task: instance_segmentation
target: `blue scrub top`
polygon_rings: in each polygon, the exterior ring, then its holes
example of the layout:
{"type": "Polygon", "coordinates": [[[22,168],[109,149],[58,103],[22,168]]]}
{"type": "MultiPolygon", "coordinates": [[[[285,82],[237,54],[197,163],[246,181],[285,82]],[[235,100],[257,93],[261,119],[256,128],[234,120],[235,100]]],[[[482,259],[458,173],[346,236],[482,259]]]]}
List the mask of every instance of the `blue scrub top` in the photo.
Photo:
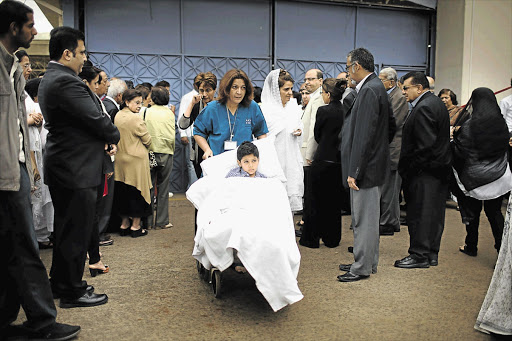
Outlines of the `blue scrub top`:
{"type": "MultiPolygon", "coordinates": [[[[226,105],[222,104],[217,101],[211,101],[198,116],[194,123],[194,135],[198,135],[203,137],[207,140],[214,156],[224,152],[224,141],[230,140],[230,131],[226,105]]],[[[238,106],[235,123],[235,116],[230,114],[231,125],[234,126],[233,135],[234,133],[233,141],[236,141],[238,146],[245,141],[252,141],[253,137],[258,137],[269,132],[263,115],[258,104],[252,100],[249,107],[238,106]]]]}

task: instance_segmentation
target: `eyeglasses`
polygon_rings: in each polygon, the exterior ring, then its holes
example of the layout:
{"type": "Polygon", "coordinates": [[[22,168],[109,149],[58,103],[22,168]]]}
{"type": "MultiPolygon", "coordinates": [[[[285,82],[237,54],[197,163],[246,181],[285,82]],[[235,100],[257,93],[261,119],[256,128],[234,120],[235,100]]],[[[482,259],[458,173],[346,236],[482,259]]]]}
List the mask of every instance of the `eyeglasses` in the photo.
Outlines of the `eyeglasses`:
{"type": "Polygon", "coordinates": [[[31,68],[32,65],[29,63],[25,64],[23,64],[22,67],[26,69],[27,68],[31,68]]]}
{"type": "Polygon", "coordinates": [[[356,62],[353,63],[349,65],[347,63],[346,70],[349,70],[352,66],[356,65],[356,62]]]}
{"type": "Polygon", "coordinates": [[[316,79],[320,79],[318,78],[304,78],[304,82],[308,82],[309,81],[310,82],[316,79]]]}
{"type": "Polygon", "coordinates": [[[403,86],[403,91],[407,91],[409,89],[413,87],[417,87],[419,85],[417,84],[418,85],[403,86]]]}

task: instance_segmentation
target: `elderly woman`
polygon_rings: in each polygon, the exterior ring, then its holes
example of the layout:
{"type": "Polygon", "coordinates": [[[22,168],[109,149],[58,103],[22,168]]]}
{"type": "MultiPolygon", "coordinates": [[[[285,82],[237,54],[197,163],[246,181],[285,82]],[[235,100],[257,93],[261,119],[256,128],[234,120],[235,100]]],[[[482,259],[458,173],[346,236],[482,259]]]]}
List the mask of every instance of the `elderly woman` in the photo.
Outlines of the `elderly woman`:
{"type": "Polygon", "coordinates": [[[438,96],[443,102],[445,105],[449,113],[450,117],[450,126],[454,126],[457,119],[463,108],[457,105],[458,104],[456,95],[452,90],[448,89],[443,89],[439,92],[438,96]]]}
{"type": "Polygon", "coordinates": [[[157,187],[156,208],[156,218],[153,223],[153,214],[148,218],[148,226],[156,228],[169,228],[173,226],[169,221],[169,209],[168,204],[169,194],[169,181],[173,164],[173,158],[175,143],[175,118],[174,114],[168,106],[169,100],[169,92],[166,88],[160,87],[153,87],[151,94],[151,98],[153,105],[142,113],[143,118],[146,123],[148,131],[151,137],[151,145],[149,150],[154,152],[157,166],[151,169],[151,179],[152,183],[151,196],[153,199],[155,190],[157,187]]]}
{"type": "Polygon", "coordinates": [[[469,104],[461,113],[459,119],[460,128],[454,133],[452,144],[454,174],[460,189],[459,193],[456,193],[459,203],[462,220],[466,227],[467,235],[465,241],[465,245],[460,247],[460,251],[470,256],[477,256],[479,217],[483,206],[494,236],[496,251],[500,250],[504,221],[501,211],[502,196],[512,189],[512,175],[507,160],[507,153],[509,137],[507,126],[498,106],[494,93],[489,88],[478,88],[473,91],[469,104]]]}
{"type": "MultiPolygon", "coordinates": [[[[195,119],[197,118],[199,114],[204,108],[209,103],[213,100],[217,86],[217,79],[215,75],[209,71],[205,73],[199,73],[194,80],[194,87],[198,90],[199,94],[193,96],[192,100],[179,120],[178,123],[179,128],[183,130],[187,129],[194,124],[195,119]]],[[[193,142],[194,162],[194,166],[197,179],[201,176],[201,170],[200,163],[204,154],[202,149],[198,148],[197,144],[193,142]]],[[[187,137],[182,137],[182,140],[187,138],[187,143],[189,143],[187,137]]]]}
{"type": "Polygon", "coordinates": [[[116,155],[115,170],[115,199],[122,222],[120,229],[120,235],[125,236],[130,234],[133,238],[147,235],[147,230],[140,228],[141,217],[148,217],[151,213],[151,202],[150,189],[152,188],[149,164],[148,150],[151,145],[151,137],[144,121],[138,114],[142,104],[142,96],[139,91],[130,89],[123,93],[121,108],[115,118],[115,124],[119,130],[121,137],[116,155]],[[130,227],[130,216],[133,220],[130,227]]]}
{"type": "Polygon", "coordinates": [[[344,120],[344,112],[341,102],[345,81],[328,78],[323,81],[321,97],[327,105],[318,108],[317,117],[314,128],[314,136],[318,145],[311,168],[311,174],[309,187],[311,188],[310,209],[309,219],[305,225],[299,243],[304,246],[318,249],[320,237],[323,241],[325,246],[332,248],[338,246],[341,240],[341,213],[343,201],[343,190],[341,172],[341,156],[338,149],[339,143],[338,139],[344,120]]]}
{"type": "Polygon", "coordinates": [[[269,135],[275,136],[275,146],[279,162],[287,180],[286,187],[291,209],[294,212],[302,210],[302,200],[304,192],[304,186],[303,181],[304,177],[303,164],[303,160],[300,152],[300,148],[302,144],[302,130],[303,126],[301,118],[302,111],[295,99],[292,99],[292,90],[294,81],[290,74],[284,70],[278,69],[270,72],[265,81],[261,97],[262,100],[261,109],[264,115],[269,131],[269,135]]]}
{"type": "Polygon", "coordinates": [[[198,145],[204,152],[203,159],[222,153],[225,151],[236,149],[242,142],[253,140],[253,136],[259,139],[266,137],[268,132],[267,126],[263,115],[258,105],[252,100],[253,92],[253,87],[248,77],[244,71],[236,69],[232,69],[226,73],[220,82],[219,89],[219,96],[217,100],[210,103],[200,114],[195,121],[194,126],[194,137],[198,145]]]}

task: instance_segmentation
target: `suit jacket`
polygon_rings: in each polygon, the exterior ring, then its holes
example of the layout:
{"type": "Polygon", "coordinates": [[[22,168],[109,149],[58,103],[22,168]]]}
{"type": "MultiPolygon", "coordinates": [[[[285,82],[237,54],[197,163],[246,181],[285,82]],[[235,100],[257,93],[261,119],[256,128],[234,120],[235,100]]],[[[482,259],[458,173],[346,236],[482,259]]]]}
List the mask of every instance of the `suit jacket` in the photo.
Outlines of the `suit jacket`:
{"type": "Polygon", "coordinates": [[[95,95],[83,81],[69,68],[58,63],[50,62],[39,88],[39,102],[48,132],[44,162],[45,183],[50,186],[59,186],[71,189],[89,188],[98,186],[101,181],[102,167],[105,153],[104,144],[118,144],[120,137],[119,132],[108,116],[103,113],[100,104],[95,95]]]}
{"type": "Polygon", "coordinates": [[[106,97],[105,97],[102,102],[104,106],[112,121],[113,123],[114,121],[115,116],[119,110],[116,104],[110,98],[106,97]]]}
{"type": "Polygon", "coordinates": [[[388,95],[381,81],[375,74],[371,74],[365,81],[361,88],[353,105],[345,117],[345,121],[342,130],[341,153],[343,183],[348,188],[347,177],[354,177],[359,188],[370,188],[384,184],[390,168],[390,161],[389,144],[394,135],[396,127],[388,95]]]}
{"type": "Polygon", "coordinates": [[[403,125],[407,116],[408,111],[408,107],[407,102],[400,88],[397,85],[389,94],[390,101],[394,116],[396,125],[396,132],[392,141],[390,144],[391,170],[398,170],[398,164],[399,160],[402,141],[402,131],[403,125]]]}
{"type": "Polygon", "coordinates": [[[314,138],[314,129],[316,118],[318,108],[325,105],[325,104],[320,93],[319,95],[310,101],[306,107],[302,119],[304,125],[303,134],[303,142],[302,146],[301,151],[304,161],[304,165],[308,166],[306,160],[313,160],[314,156],[316,150],[318,145],[314,138]]]}
{"type": "Polygon", "coordinates": [[[339,143],[338,136],[342,127],[344,119],[344,114],[342,104],[338,100],[332,101],[327,105],[318,108],[316,121],[314,129],[314,137],[318,145],[314,158],[315,161],[324,161],[341,162],[340,155],[338,149],[339,143]]]}
{"type": "Polygon", "coordinates": [[[403,128],[402,144],[398,170],[401,176],[405,181],[412,176],[425,172],[442,179],[446,179],[450,171],[451,158],[450,143],[450,121],[447,109],[443,102],[431,92],[427,92],[422,96],[405,121],[403,128]]]}

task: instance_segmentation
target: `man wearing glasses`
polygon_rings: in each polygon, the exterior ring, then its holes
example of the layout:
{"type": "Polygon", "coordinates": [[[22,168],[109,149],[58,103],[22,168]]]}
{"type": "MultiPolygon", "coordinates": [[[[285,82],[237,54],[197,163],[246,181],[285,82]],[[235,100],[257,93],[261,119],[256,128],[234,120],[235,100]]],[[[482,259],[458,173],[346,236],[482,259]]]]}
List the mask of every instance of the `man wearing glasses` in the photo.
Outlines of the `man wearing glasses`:
{"type": "MultiPolygon", "coordinates": [[[[303,134],[303,141],[301,151],[304,161],[304,211],[303,220],[305,225],[307,222],[307,210],[309,194],[309,190],[307,185],[309,176],[309,167],[312,163],[314,154],[317,148],[317,144],[314,138],[314,128],[316,120],[316,114],[319,107],[325,105],[321,95],[321,88],[323,81],[323,72],[317,69],[311,69],[306,72],[304,80],[305,87],[308,92],[310,97],[309,102],[305,108],[302,119],[304,125],[303,134]]],[[[296,236],[300,237],[302,233],[301,231],[296,231],[296,236]]]]}
{"type": "Polygon", "coordinates": [[[448,187],[448,177],[450,170],[451,157],[450,144],[450,122],[448,112],[443,102],[429,90],[429,83],[424,73],[418,72],[410,72],[403,77],[404,81],[402,90],[408,102],[412,104],[412,110],[406,119],[403,128],[402,145],[398,169],[403,181],[404,192],[407,203],[407,216],[410,238],[409,256],[395,262],[395,267],[404,268],[425,268],[438,265],[438,255],[442,234],[444,229],[445,211],[445,200],[448,187]]]}
{"type": "Polygon", "coordinates": [[[374,59],[372,54],[364,48],[357,48],[349,53],[347,57],[347,70],[349,77],[357,83],[356,90],[358,94],[353,106],[346,114],[342,132],[341,150],[342,172],[345,187],[349,187],[354,238],[353,256],[355,260],[353,264],[341,264],[339,268],[347,273],[337,276],[340,282],[352,282],[367,278],[377,271],[379,252],[379,228],[381,189],[390,170],[390,158],[389,145],[394,135],[396,129],[395,122],[388,95],[381,81],[374,73],[374,59]]]}

